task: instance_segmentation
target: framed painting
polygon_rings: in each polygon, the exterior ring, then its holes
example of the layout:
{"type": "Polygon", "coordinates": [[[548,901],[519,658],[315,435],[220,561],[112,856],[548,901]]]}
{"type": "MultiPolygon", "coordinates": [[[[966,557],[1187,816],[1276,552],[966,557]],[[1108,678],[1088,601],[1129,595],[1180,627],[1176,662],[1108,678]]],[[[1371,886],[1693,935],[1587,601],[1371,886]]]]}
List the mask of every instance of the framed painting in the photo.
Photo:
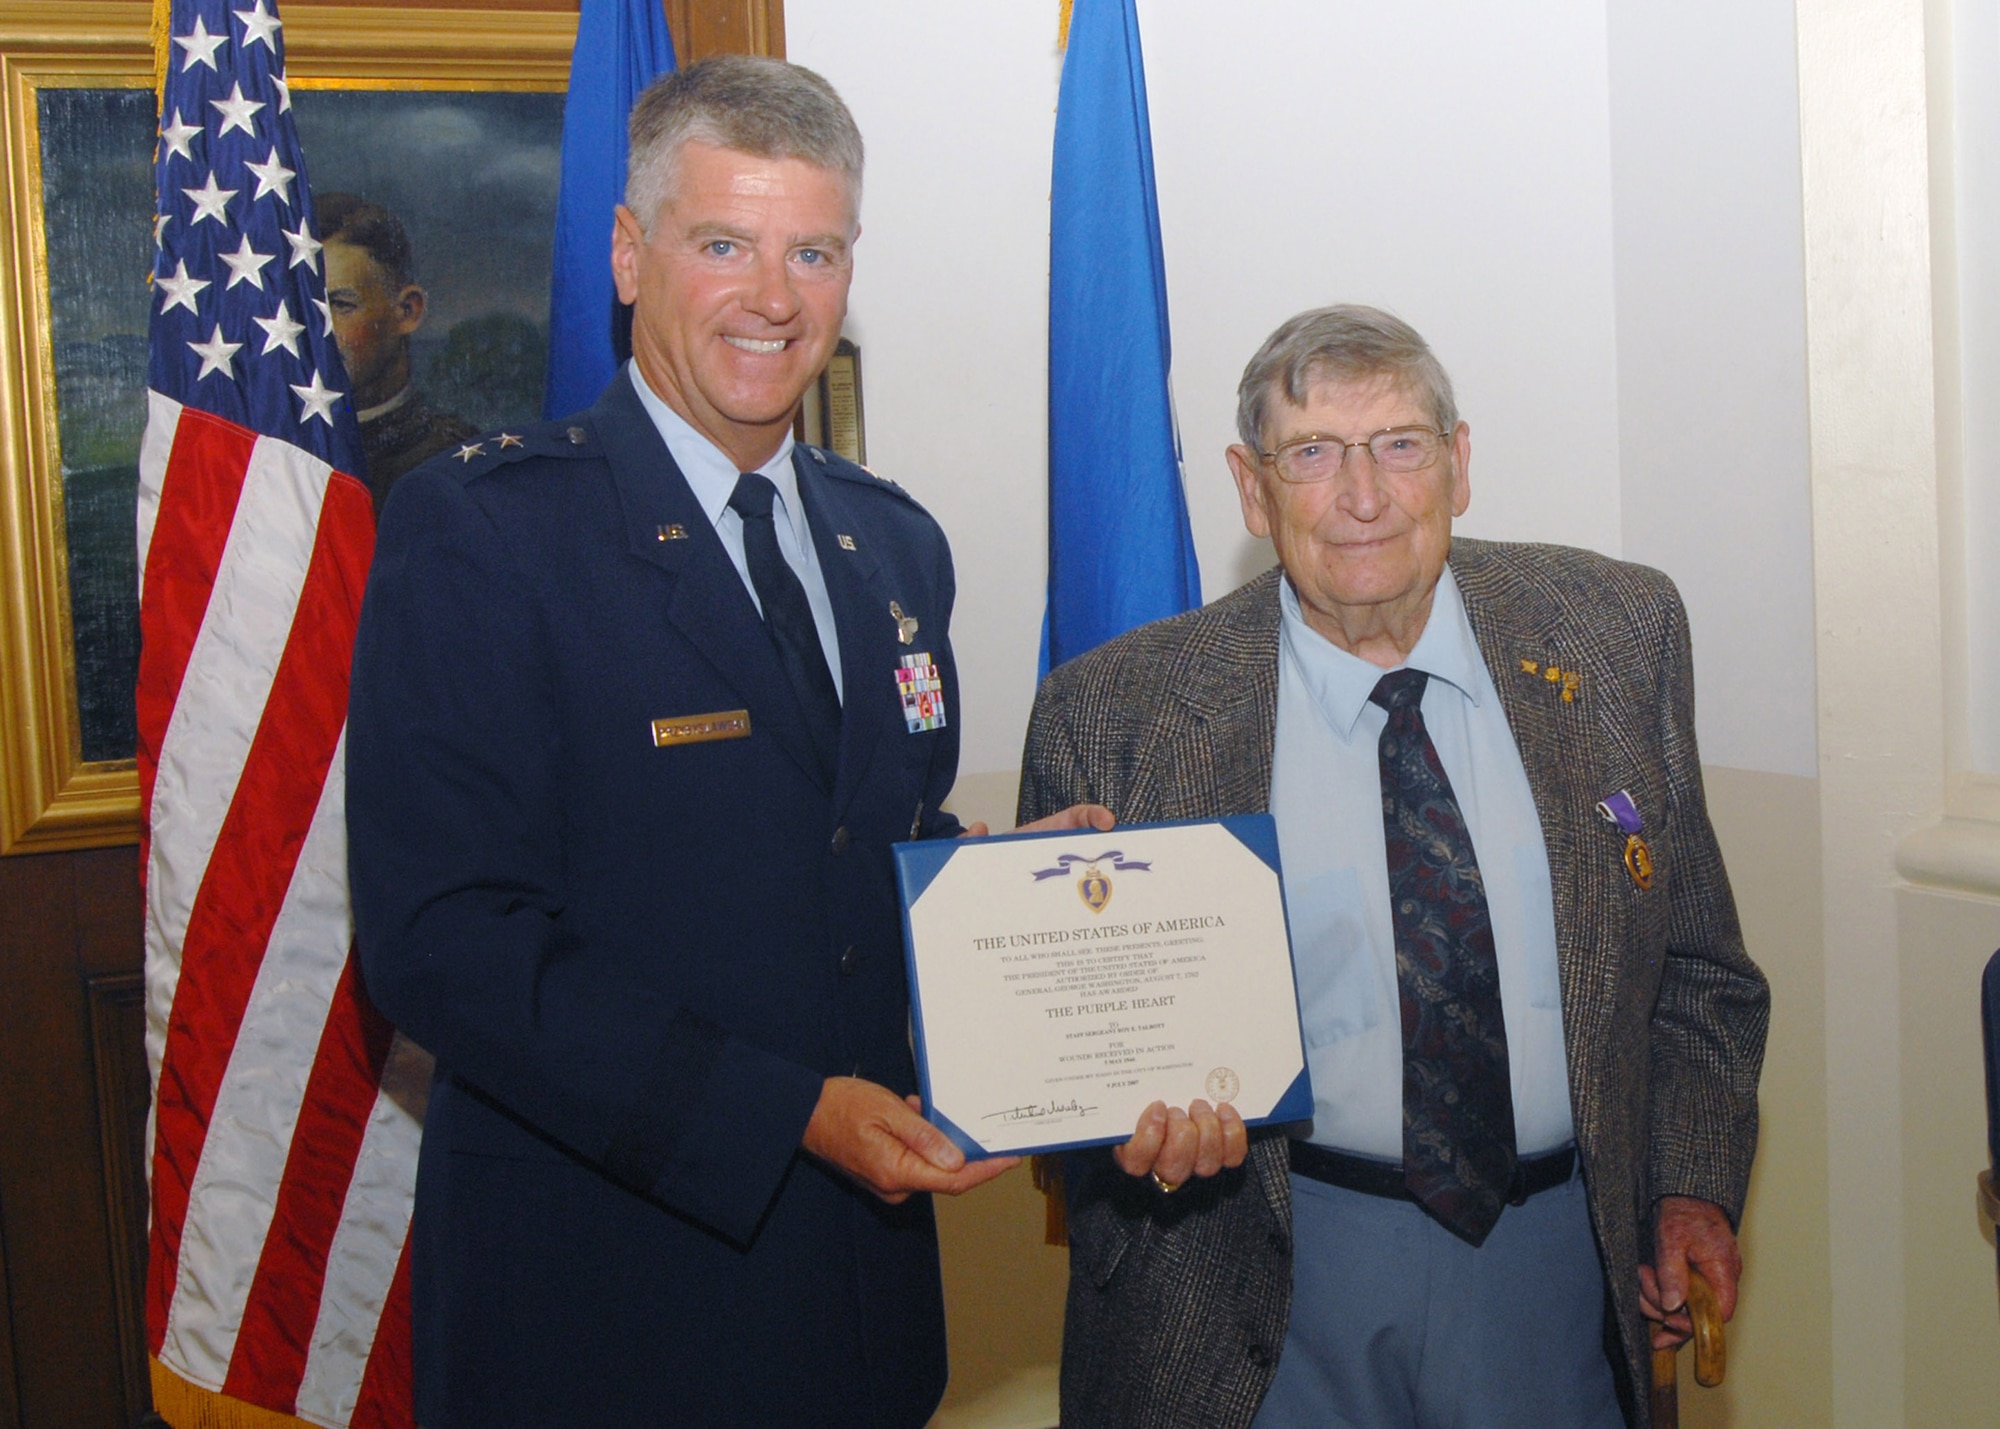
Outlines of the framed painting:
{"type": "MultiPolygon", "coordinates": [[[[135,497],[138,449],[144,424],[155,111],[147,3],[82,0],[60,6],[0,2],[0,162],[7,208],[0,222],[0,666],[0,854],[133,842],[139,835],[132,691],[137,662],[135,497]]],[[[563,98],[575,13],[302,4],[284,12],[288,78],[323,238],[338,213],[344,232],[326,251],[331,289],[336,261],[394,267],[393,288],[419,295],[402,309],[395,363],[364,381],[374,361],[360,328],[341,334],[366,439],[428,427],[464,432],[539,414],[563,98]]]]}

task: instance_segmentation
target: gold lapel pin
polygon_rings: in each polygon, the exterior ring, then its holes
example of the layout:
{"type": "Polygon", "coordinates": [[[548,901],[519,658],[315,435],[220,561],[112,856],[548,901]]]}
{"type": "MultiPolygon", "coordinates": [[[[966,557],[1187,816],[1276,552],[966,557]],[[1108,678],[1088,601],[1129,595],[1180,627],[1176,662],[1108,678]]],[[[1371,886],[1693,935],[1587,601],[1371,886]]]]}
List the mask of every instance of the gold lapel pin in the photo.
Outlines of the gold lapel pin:
{"type": "Polygon", "coordinates": [[[917,618],[904,616],[898,602],[892,601],[889,607],[890,614],[897,624],[897,632],[899,643],[906,645],[912,644],[920,627],[917,618]]]}
{"type": "Polygon", "coordinates": [[[683,540],[687,538],[687,533],[685,527],[678,523],[660,525],[657,529],[657,540],[661,542],[683,540]]]}
{"type": "Polygon", "coordinates": [[[1580,688],[1581,677],[1579,672],[1572,670],[1564,670],[1552,663],[1545,665],[1531,658],[1520,658],[1519,665],[1521,672],[1530,676],[1539,676],[1556,689],[1565,703],[1573,703],[1580,688]]]}

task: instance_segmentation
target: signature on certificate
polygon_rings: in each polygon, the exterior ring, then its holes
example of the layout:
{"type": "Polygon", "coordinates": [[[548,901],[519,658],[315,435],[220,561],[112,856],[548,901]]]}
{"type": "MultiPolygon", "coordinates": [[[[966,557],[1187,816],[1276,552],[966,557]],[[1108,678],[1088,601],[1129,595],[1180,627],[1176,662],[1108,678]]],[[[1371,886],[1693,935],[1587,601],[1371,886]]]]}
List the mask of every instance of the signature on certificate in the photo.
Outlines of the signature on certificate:
{"type": "Polygon", "coordinates": [[[1098,1109],[1094,1106],[1087,1106],[1073,1098],[1066,1101],[1017,1105],[985,1114],[981,1119],[1001,1119],[1011,1123],[1045,1118],[1053,1116],[1088,1116],[1098,1109]]]}

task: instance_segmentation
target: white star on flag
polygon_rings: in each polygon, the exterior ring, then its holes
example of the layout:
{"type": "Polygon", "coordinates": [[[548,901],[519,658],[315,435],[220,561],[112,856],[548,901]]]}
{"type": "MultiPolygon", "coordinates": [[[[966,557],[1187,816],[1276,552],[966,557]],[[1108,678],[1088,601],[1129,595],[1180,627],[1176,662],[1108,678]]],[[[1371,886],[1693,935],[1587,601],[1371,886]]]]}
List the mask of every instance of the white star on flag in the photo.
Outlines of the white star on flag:
{"type": "Polygon", "coordinates": [[[238,10],[231,13],[244,24],[245,32],[243,42],[245,49],[255,43],[262,43],[275,54],[277,33],[282,27],[281,20],[267,12],[263,0],[256,0],[253,10],[238,10]]]}
{"type": "Polygon", "coordinates": [[[309,231],[306,221],[302,215],[297,231],[280,230],[292,249],[288,268],[305,264],[310,271],[317,272],[317,257],[323,246],[309,231]]]}
{"type": "Polygon", "coordinates": [[[181,191],[195,204],[195,214],[190,224],[197,224],[205,218],[212,219],[227,228],[226,204],[240,191],[233,189],[221,189],[216,182],[215,176],[212,171],[207,177],[205,185],[201,189],[186,188],[181,191]]]}
{"type": "Polygon", "coordinates": [[[271,83],[280,96],[279,113],[289,112],[292,107],[288,82],[284,74],[273,75],[271,83]]]}
{"type": "Polygon", "coordinates": [[[276,254],[261,254],[254,251],[249,236],[245,235],[238,250],[234,254],[218,253],[217,257],[231,269],[232,275],[226,287],[230,289],[245,281],[262,290],[263,286],[262,268],[275,260],[276,254]]]}
{"type": "Polygon", "coordinates": [[[236,129],[250,135],[255,133],[251,121],[252,117],[266,105],[262,101],[249,100],[243,95],[240,80],[234,85],[231,97],[224,100],[210,100],[210,105],[218,110],[225,118],[217,133],[218,138],[236,129]]]}
{"type": "Polygon", "coordinates": [[[219,323],[214,326],[211,337],[206,343],[188,342],[188,346],[202,358],[202,365],[197,377],[198,381],[218,370],[234,380],[232,361],[234,355],[244,344],[227,342],[223,339],[219,323]]]}
{"type": "Polygon", "coordinates": [[[321,314],[324,323],[323,336],[330,336],[333,332],[333,324],[329,302],[321,298],[312,298],[311,301],[321,314]]]}
{"type": "Polygon", "coordinates": [[[174,113],[172,124],[162,126],[160,130],[161,137],[165,140],[172,155],[192,161],[191,142],[193,137],[202,133],[201,126],[187,124],[177,108],[174,113]]]}
{"type": "Polygon", "coordinates": [[[210,280],[189,276],[185,259],[180,259],[175,274],[157,277],[156,285],[168,295],[161,309],[163,313],[179,306],[192,313],[199,313],[194,299],[202,290],[212,285],[210,280]]]}
{"type": "Polygon", "coordinates": [[[304,408],[301,418],[302,423],[316,417],[332,425],[332,405],[346,394],[323,387],[319,372],[313,371],[309,385],[289,384],[293,392],[301,399],[304,408]]]}
{"type": "Polygon", "coordinates": [[[246,162],[245,169],[258,178],[258,186],[252,200],[275,193],[281,203],[290,206],[289,185],[297,172],[283,165],[275,145],[270,148],[268,159],[261,164],[253,161],[246,162]]]}
{"type": "Polygon", "coordinates": [[[192,69],[197,62],[213,70],[217,69],[214,57],[215,49],[226,42],[226,35],[211,36],[206,32],[202,19],[197,16],[191,37],[174,37],[173,43],[183,48],[186,55],[182,72],[192,69]]]}
{"type": "Polygon", "coordinates": [[[160,213],[154,215],[153,224],[153,235],[156,248],[164,249],[164,234],[167,226],[171,220],[170,215],[160,213]]]}
{"type": "Polygon", "coordinates": [[[276,314],[271,318],[253,318],[254,322],[265,331],[267,338],[260,355],[269,355],[274,348],[282,347],[296,357],[301,355],[298,345],[298,338],[305,330],[305,326],[292,318],[287,301],[281,299],[276,314]]]}

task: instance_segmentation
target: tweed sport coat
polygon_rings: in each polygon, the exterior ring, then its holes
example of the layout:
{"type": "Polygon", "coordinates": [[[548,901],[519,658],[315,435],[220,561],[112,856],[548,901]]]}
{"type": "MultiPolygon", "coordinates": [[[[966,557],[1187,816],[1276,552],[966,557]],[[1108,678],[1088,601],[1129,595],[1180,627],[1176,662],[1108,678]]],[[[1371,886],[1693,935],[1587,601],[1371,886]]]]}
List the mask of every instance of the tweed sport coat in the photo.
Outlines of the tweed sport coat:
{"type": "MultiPolygon", "coordinates": [[[[1663,574],[1577,549],[1457,539],[1449,560],[1528,775],[1545,839],[1553,884],[1560,982],[1574,1127],[1622,1355],[1613,1362],[1629,1421],[1645,1425],[1649,1347],[1639,1310],[1636,1265],[1650,1251],[1651,1207],[1664,1194],[1696,1195],[1739,1217],[1757,1137],[1756,1089],[1768,1019],[1768,985],[1745,953],[1729,884],[1707,813],[1695,740],[1690,645],[1684,608],[1663,574]],[[1595,807],[1620,788],[1634,796],[1655,867],[1651,888],[1640,889],[1623,864],[1625,834],[1595,807]]],[[[1067,1159],[1072,1262],[1062,1372],[1063,1423],[1078,1426],[1247,1425],[1270,1384],[1287,1326],[1291,1286],[1291,1209],[1285,1138],[1260,1133],[1243,1168],[1163,1196],[1149,1182],[1122,1175],[1102,1149],[1067,1159]]],[[[1275,569],[1202,609],[1138,629],[1053,671],[1039,692],[1027,739],[1019,814],[1023,822],[1084,800],[1105,803],[1123,823],[1207,817],[1268,809],[1277,706],[1280,607],[1275,569]]]]}

